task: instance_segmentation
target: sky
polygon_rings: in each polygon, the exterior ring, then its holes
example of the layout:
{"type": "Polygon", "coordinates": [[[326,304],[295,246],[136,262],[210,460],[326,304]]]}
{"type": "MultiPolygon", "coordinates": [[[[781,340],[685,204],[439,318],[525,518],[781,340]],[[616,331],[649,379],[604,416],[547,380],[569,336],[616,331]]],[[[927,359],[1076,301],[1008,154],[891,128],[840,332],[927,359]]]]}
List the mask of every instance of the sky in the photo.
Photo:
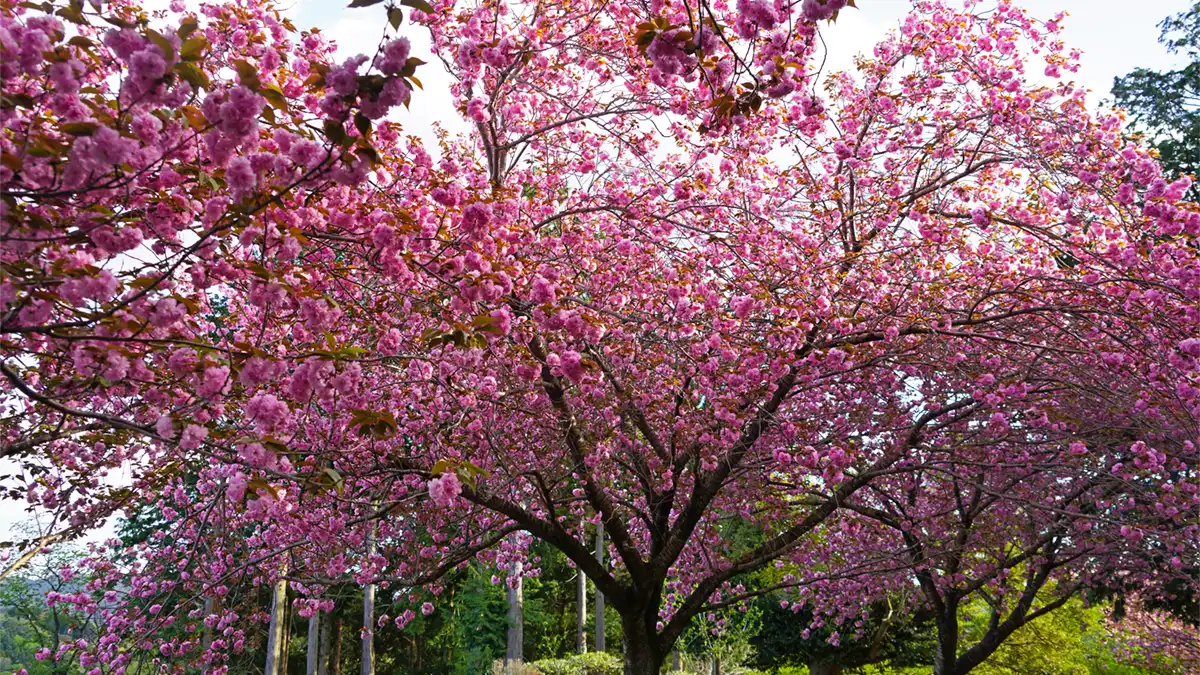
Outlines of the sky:
{"type": "MultiPolygon", "coordinates": [[[[1081,69],[1075,76],[1077,81],[1093,91],[1089,101],[1095,107],[1108,95],[1114,77],[1123,75],[1136,66],[1157,70],[1169,67],[1178,61],[1157,42],[1160,33],[1157,24],[1166,16],[1186,10],[1192,0],[1143,0],[1135,4],[1125,0],[1015,0],[1035,17],[1050,19],[1060,10],[1068,13],[1062,37],[1067,47],[1082,49],[1081,69]]],[[[868,53],[889,30],[897,27],[911,6],[911,0],[857,0],[858,10],[844,10],[836,23],[821,28],[829,53],[826,72],[851,68],[855,54],[868,53]]],[[[281,0],[299,28],[318,27],[338,45],[339,57],[349,57],[377,43],[384,23],[382,5],[359,9],[347,9],[348,0],[281,0]]],[[[415,93],[410,110],[399,117],[408,131],[421,137],[430,151],[436,148],[431,130],[434,122],[439,122],[452,131],[467,130],[456,116],[444,113],[454,105],[447,91],[450,81],[429,55],[429,39],[406,22],[401,29],[414,43],[414,55],[430,63],[418,72],[426,90],[415,93]]]]}
{"type": "MultiPolygon", "coordinates": [[[[1178,63],[1157,41],[1159,35],[1158,22],[1168,15],[1184,11],[1192,0],[1143,0],[1137,4],[1122,0],[1017,0],[1036,17],[1048,19],[1061,10],[1068,13],[1062,37],[1068,48],[1082,49],[1081,69],[1075,76],[1077,81],[1093,91],[1088,102],[1095,107],[1107,96],[1114,78],[1138,66],[1160,71],[1178,63]]],[[[347,9],[348,0],[279,0],[299,29],[316,27],[337,43],[341,58],[372,49],[378,41],[385,24],[383,5],[360,9],[347,9]]],[[[876,42],[899,24],[911,5],[910,0],[857,0],[858,10],[844,10],[836,23],[821,28],[829,53],[826,72],[849,68],[856,53],[869,53],[876,42]]],[[[450,77],[440,72],[440,65],[429,53],[429,37],[406,22],[401,30],[414,44],[413,54],[429,63],[417,72],[426,89],[415,94],[409,110],[398,117],[408,132],[420,136],[430,150],[437,148],[432,131],[435,121],[454,131],[466,131],[466,126],[453,111],[453,102],[448,91],[450,77]]],[[[0,533],[12,533],[15,524],[28,518],[22,502],[0,501],[0,533]]],[[[112,533],[111,521],[88,538],[101,540],[112,533]]],[[[122,476],[111,476],[110,480],[122,483],[122,476]]],[[[11,468],[0,463],[1,474],[11,468]]]]}

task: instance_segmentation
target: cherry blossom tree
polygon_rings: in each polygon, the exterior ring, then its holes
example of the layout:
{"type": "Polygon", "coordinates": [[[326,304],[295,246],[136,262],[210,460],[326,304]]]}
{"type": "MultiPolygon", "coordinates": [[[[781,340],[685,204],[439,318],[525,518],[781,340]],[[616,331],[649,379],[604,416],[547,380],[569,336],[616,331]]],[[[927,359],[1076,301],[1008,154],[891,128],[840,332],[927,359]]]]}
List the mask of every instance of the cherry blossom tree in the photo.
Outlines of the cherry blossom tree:
{"type": "MultiPolygon", "coordinates": [[[[440,579],[472,558],[524,574],[531,538],[560,549],[620,614],[627,674],[655,673],[693,618],[751,596],[743,575],[777,562],[796,565],[788,586],[838,591],[851,578],[865,600],[904,577],[878,573],[895,529],[886,520],[886,496],[916,485],[933,493],[914,507],[926,548],[941,550],[940,531],[996,547],[1025,544],[1024,571],[1082,544],[1077,523],[1101,523],[1097,546],[1142,579],[1172,574],[1151,545],[1197,511],[1196,416],[1200,409],[1200,269],[1193,246],[1200,216],[1182,197],[1190,181],[1165,182],[1151,152],[1122,137],[1120,114],[1089,114],[1082,90],[1061,78],[1078,64],[1057,38],[1060,18],[1039,21],[1006,2],[957,8],[925,2],[853,72],[830,76],[818,94],[818,26],[848,2],[450,3],[387,8],[388,20],[426,27],[472,135],[442,135],[437,158],[382,117],[418,85],[407,41],[386,35],[375,55],[334,64],[319,33],[297,33],[271,7],[247,2],[146,18],[130,5],[5,9],[0,43],[5,57],[3,368],[7,398],[4,453],[37,468],[20,492],[41,507],[69,499],[76,523],[88,524],[131,500],[163,510],[168,521],[144,546],[98,548],[85,565],[94,582],[71,600],[104,620],[105,636],[72,654],[99,672],[121,672],[138,657],[170,672],[197,664],[217,673],[261,634],[265,613],[237,589],[291,583],[306,614],[321,606],[322,589],[351,580],[379,591],[376,630],[403,630],[419,608],[436,613],[440,579]],[[733,547],[721,535],[732,518],[762,533],[751,547],[733,547]],[[964,531],[945,508],[974,493],[982,506],[964,531]],[[100,472],[132,466],[132,486],[106,488],[100,472]],[[1036,510],[1043,530],[1022,529],[1042,490],[1052,500],[1036,510]],[[1106,502],[1105,489],[1131,492],[1134,508],[1106,502]],[[862,520],[881,549],[853,545],[862,520]],[[603,531],[604,557],[591,550],[589,526],[603,531]],[[205,625],[222,635],[203,645],[205,625]]],[[[934,588],[939,594],[996,590],[996,570],[964,569],[934,588]]],[[[930,575],[927,555],[893,561],[930,575]]],[[[1087,569],[1063,583],[1089,584],[1087,569]]]]}

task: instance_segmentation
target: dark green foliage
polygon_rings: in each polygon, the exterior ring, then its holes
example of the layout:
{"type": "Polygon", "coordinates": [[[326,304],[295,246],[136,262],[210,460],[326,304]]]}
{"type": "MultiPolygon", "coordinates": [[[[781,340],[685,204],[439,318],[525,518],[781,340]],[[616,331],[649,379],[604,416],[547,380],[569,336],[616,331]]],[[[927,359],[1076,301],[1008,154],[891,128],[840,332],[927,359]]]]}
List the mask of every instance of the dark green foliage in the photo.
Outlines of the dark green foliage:
{"type": "MultiPolygon", "coordinates": [[[[1160,40],[1172,53],[1187,58],[1187,63],[1178,69],[1161,72],[1138,68],[1123,77],[1115,78],[1112,93],[1116,104],[1127,109],[1131,114],[1134,130],[1144,133],[1158,151],[1165,171],[1170,178],[1183,174],[1200,174],[1200,3],[1196,3],[1189,10],[1166,18],[1159,25],[1162,31],[1160,40]]],[[[1188,197],[1195,201],[1200,195],[1200,185],[1193,185],[1188,197]]]]}
{"type": "Polygon", "coordinates": [[[759,599],[756,604],[762,611],[762,628],[752,641],[757,651],[755,662],[757,668],[777,672],[782,668],[804,666],[817,661],[836,664],[849,668],[885,662],[894,667],[918,666],[932,663],[936,637],[931,622],[900,616],[884,624],[884,618],[889,613],[886,605],[873,607],[861,640],[854,640],[850,631],[845,628],[839,630],[840,645],[835,647],[828,642],[836,627],[829,626],[810,631],[806,639],[803,632],[812,624],[813,616],[807,609],[797,612],[781,607],[779,596],[769,595],[759,599]]]}

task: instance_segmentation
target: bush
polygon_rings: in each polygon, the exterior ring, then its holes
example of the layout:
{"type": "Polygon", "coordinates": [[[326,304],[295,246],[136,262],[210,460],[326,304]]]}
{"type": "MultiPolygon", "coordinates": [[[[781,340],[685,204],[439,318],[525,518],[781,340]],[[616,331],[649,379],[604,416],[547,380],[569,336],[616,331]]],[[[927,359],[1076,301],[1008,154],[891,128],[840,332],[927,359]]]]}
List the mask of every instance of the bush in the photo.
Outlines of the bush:
{"type": "Polygon", "coordinates": [[[489,675],[542,675],[544,674],[532,665],[523,663],[513,664],[511,668],[506,668],[504,659],[499,659],[493,662],[489,675]]]}
{"type": "Polygon", "coordinates": [[[530,665],[541,675],[622,675],[623,669],[620,659],[613,655],[603,652],[596,652],[579,655],[573,655],[558,659],[547,659],[534,662],[530,665]]]}

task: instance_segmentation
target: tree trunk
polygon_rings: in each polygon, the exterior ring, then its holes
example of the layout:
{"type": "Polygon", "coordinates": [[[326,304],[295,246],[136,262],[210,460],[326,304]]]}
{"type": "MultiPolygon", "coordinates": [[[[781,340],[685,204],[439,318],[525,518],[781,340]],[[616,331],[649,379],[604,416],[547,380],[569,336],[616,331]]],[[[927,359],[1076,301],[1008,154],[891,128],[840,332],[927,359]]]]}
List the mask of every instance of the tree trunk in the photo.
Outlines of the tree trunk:
{"type": "Polygon", "coordinates": [[[937,618],[937,643],[934,661],[933,675],[954,675],[957,658],[957,653],[959,634],[957,616],[957,603],[946,602],[944,611],[937,618]]]}
{"type": "Polygon", "coordinates": [[[587,653],[586,617],[587,619],[587,577],[582,571],[577,569],[576,606],[576,645],[577,653],[582,654],[587,653]]]}
{"type": "MultiPolygon", "coordinates": [[[[375,598],[376,586],[372,582],[364,586],[363,595],[362,650],[360,675],[375,675],[374,630],[375,598]]],[[[369,560],[376,553],[376,535],[374,525],[367,533],[366,544],[366,556],[369,560]]]]}
{"type": "Polygon", "coordinates": [[[719,657],[713,655],[710,663],[711,669],[710,668],[711,675],[721,675],[721,665],[719,657]]]}
{"type": "MultiPolygon", "coordinates": [[[[595,651],[602,652],[606,651],[605,638],[605,597],[597,586],[595,594],[595,637],[594,641],[595,651]]],[[[602,567],[604,563],[604,534],[603,523],[597,525],[595,558],[602,567]]]]}
{"type": "Polygon", "coordinates": [[[672,651],[672,666],[671,673],[677,673],[683,670],[681,659],[681,654],[678,648],[677,648],[672,651]]]}
{"type": "Polygon", "coordinates": [[[622,623],[624,658],[624,675],[659,675],[665,655],[659,651],[655,633],[655,622],[640,616],[622,616],[622,623]]]}
{"type": "Polygon", "coordinates": [[[207,623],[208,617],[215,613],[215,600],[212,596],[204,598],[203,609],[204,621],[201,640],[201,648],[202,652],[207,653],[211,646],[213,635],[213,629],[207,623]]]}
{"type": "Polygon", "coordinates": [[[315,610],[309,619],[307,635],[307,644],[306,675],[318,675],[321,669],[320,665],[320,652],[322,633],[321,629],[322,623],[320,610],[315,610]]]}
{"type": "Polygon", "coordinates": [[[342,620],[340,615],[335,613],[331,615],[327,636],[327,642],[329,646],[324,650],[327,657],[327,672],[322,675],[341,675],[340,665],[341,661],[342,633],[341,634],[342,620]]]}
{"type": "Polygon", "coordinates": [[[515,664],[520,664],[523,659],[523,599],[522,566],[521,562],[514,562],[513,567],[513,573],[506,585],[508,606],[508,622],[507,645],[505,660],[506,669],[511,673],[515,664]]]}
{"type": "Polygon", "coordinates": [[[814,662],[809,665],[809,675],[841,675],[842,671],[842,665],[830,662],[822,661],[818,662],[814,662]]]}
{"type": "Polygon", "coordinates": [[[290,601],[288,601],[285,593],[284,625],[281,643],[281,657],[279,669],[279,675],[288,675],[290,643],[294,616],[290,601]]]}
{"type": "MultiPolygon", "coordinates": [[[[274,585],[272,594],[271,615],[268,633],[268,640],[266,652],[266,663],[264,669],[264,675],[281,675],[282,663],[286,658],[286,653],[284,649],[284,630],[286,621],[285,614],[287,607],[287,580],[281,577],[274,585]]],[[[287,568],[285,563],[283,569],[284,574],[287,568]]]]}

